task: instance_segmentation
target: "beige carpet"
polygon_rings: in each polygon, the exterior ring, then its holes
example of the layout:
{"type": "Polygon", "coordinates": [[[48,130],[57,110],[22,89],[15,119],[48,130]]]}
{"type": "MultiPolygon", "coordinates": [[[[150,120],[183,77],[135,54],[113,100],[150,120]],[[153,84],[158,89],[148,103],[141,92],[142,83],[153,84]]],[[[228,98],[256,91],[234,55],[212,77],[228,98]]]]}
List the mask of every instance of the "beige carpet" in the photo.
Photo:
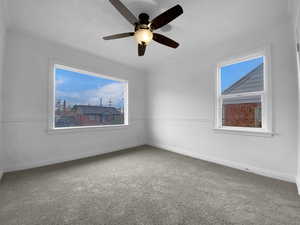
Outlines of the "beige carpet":
{"type": "Polygon", "coordinates": [[[248,225],[252,224],[263,225],[300,225],[300,198],[298,197],[295,184],[283,182],[216,165],[154,148],[147,146],[110,154],[26,171],[5,174],[0,187],[0,225],[140,225],[198,225],[239,224],[248,225]]]}

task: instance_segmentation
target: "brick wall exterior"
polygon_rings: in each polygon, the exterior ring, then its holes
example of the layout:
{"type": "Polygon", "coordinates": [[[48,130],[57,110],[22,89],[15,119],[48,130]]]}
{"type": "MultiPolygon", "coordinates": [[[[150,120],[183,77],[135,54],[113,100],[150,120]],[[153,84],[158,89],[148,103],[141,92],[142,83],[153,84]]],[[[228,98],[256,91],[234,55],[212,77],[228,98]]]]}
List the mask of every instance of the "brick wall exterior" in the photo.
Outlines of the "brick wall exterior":
{"type": "Polygon", "coordinates": [[[245,103],[241,104],[228,104],[224,105],[223,110],[223,126],[228,126],[249,127],[261,127],[261,104],[259,103],[245,103]]]}

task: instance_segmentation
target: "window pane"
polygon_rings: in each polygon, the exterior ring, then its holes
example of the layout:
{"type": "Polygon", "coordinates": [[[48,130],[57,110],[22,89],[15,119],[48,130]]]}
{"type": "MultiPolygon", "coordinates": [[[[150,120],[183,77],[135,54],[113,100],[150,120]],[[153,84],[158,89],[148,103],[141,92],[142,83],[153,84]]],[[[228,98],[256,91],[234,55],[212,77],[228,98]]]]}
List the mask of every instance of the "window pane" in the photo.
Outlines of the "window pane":
{"type": "Polygon", "coordinates": [[[123,81],[119,81],[102,77],[94,76],[87,74],[80,73],[58,68],[55,71],[55,127],[71,127],[90,126],[113,125],[117,125],[124,124],[125,120],[124,109],[125,105],[124,104],[126,87],[127,83],[123,81]]]}
{"type": "Polygon", "coordinates": [[[236,94],[239,93],[252,92],[263,91],[264,87],[264,60],[263,56],[258,58],[249,60],[234,64],[229,65],[227,66],[221,67],[221,87],[222,95],[236,94]]]}
{"type": "Polygon", "coordinates": [[[262,111],[261,96],[251,96],[247,97],[240,97],[227,99],[223,99],[223,117],[222,115],[223,120],[222,122],[223,126],[246,127],[261,128],[262,126],[262,111]]]}

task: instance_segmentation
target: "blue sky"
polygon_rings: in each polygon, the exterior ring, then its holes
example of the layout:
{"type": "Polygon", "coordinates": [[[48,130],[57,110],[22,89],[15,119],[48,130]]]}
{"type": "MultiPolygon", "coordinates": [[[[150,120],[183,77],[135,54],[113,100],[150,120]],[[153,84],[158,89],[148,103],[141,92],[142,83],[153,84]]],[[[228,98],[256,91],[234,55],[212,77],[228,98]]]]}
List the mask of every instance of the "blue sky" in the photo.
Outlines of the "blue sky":
{"type": "Polygon", "coordinates": [[[123,95],[124,91],[124,86],[122,82],[107,79],[88,75],[70,71],[61,69],[56,69],[56,78],[55,76],[56,84],[56,99],[66,100],[67,104],[73,105],[76,104],[81,104],[100,105],[100,99],[101,97],[104,105],[108,105],[109,100],[111,100],[113,106],[118,107],[123,107],[124,105],[123,95]]]}
{"type": "Polygon", "coordinates": [[[254,59],[235,64],[229,65],[230,66],[225,66],[221,68],[221,90],[222,92],[236,82],[246,75],[258,66],[263,63],[263,57],[259,57],[259,58],[254,59]]]}

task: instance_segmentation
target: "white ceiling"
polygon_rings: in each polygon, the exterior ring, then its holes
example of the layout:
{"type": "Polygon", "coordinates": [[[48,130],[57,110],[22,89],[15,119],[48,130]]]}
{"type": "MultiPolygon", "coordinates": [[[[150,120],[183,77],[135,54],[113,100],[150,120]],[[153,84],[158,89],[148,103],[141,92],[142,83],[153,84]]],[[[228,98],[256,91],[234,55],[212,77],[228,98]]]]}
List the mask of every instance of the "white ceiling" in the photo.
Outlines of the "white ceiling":
{"type": "Polygon", "coordinates": [[[166,57],[184,52],[193,51],[196,44],[199,48],[209,46],[255,29],[260,29],[275,24],[288,15],[288,0],[198,0],[190,1],[152,0],[123,0],[124,4],[137,15],[142,11],[150,14],[152,18],[161,12],[179,3],[184,8],[184,14],[171,23],[172,27],[171,31],[161,32],[177,41],[181,44],[178,51],[152,42],[148,48],[145,57],[138,57],[136,43],[132,38],[110,41],[105,41],[100,37],[112,34],[132,31],[133,27],[113,7],[108,0],[6,0],[8,25],[10,29],[17,29],[32,33],[50,40],[61,43],[116,61],[136,67],[146,68],[162,62],[166,57]]]}

